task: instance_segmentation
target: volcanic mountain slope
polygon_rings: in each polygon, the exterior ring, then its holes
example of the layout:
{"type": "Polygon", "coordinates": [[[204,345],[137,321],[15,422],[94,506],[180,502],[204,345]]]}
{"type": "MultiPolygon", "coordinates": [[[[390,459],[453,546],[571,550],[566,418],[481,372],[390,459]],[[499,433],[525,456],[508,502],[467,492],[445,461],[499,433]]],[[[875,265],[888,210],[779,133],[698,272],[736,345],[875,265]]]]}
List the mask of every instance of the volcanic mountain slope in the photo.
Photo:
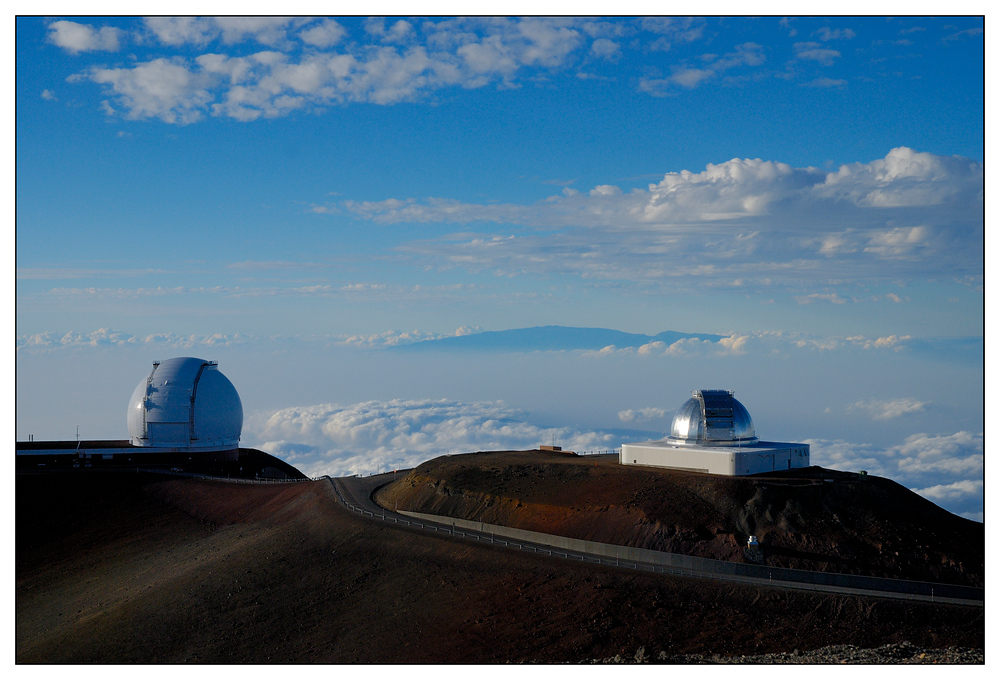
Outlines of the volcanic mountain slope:
{"type": "Polygon", "coordinates": [[[836,644],[870,648],[907,641],[924,648],[983,647],[983,607],[945,606],[727,585],[697,579],[671,578],[517,552],[359,517],[338,505],[329,481],[268,485],[246,485],[128,473],[16,475],[16,662],[21,663],[260,663],[264,662],[473,663],[516,661],[576,661],[634,656],[641,645],[648,659],[686,660],[681,654],[724,655],[812,650],[836,644]]]}
{"type": "Polygon", "coordinates": [[[403,479],[381,490],[376,499],[385,507],[463,518],[576,538],[730,561],[743,561],[747,535],[756,534],[768,565],[793,568],[980,586],[984,585],[984,525],[953,515],[890,480],[816,468],[745,477],[725,477],[647,467],[621,466],[615,456],[579,456],[536,451],[483,453],[441,457],[418,466],[403,479]]]}

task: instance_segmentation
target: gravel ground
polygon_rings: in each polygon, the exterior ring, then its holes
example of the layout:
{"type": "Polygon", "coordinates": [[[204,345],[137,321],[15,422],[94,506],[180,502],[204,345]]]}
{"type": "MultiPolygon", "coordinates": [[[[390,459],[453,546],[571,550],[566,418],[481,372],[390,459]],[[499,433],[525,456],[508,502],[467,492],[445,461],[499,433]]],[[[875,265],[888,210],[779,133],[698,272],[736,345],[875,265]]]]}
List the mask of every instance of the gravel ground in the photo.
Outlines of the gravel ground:
{"type": "Polygon", "coordinates": [[[984,608],[811,593],[633,572],[512,551],[362,518],[340,507],[329,481],[279,485],[241,485],[120,473],[104,475],[16,475],[16,661],[20,664],[140,663],[144,664],[303,663],[433,664],[574,663],[608,659],[633,664],[641,642],[646,663],[902,662],[912,660],[945,663],[982,663],[983,652],[964,656],[953,648],[986,648],[984,608]],[[849,644],[833,648],[835,656],[779,653],[849,644]],[[911,646],[877,648],[907,640],[911,646]]]}
{"type": "Polygon", "coordinates": [[[748,562],[744,547],[751,532],[759,538],[763,562],[768,566],[977,586],[984,585],[985,525],[953,515],[893,481],[872,476],[860,481],[850,473],[814,467],[767,476],[732,477],[694,474],[674,470],[619,465],[617,456],[576,456],[539,452],[493,452],[449,456],[427,461],[378,493],[376,500],[383,506],[468,519],[575,538],[734,562],[748,562]]]}
{"type": "Polygon", "coordinates": [[[862,648],[852,645],[833,645],[810,651],[747,656],[691,655],[670,655],[662,651],[654,656],[649,656],[644,648],[640,648],[632,658],[618,656],[602,659],[595,659],[588,663],[603,664],[656,663],[679,664],[984,664],[984,651],[980,649],[954,647],[935,649],[919,647],[907,642],[902,642],[869,649],[862,648]]]}

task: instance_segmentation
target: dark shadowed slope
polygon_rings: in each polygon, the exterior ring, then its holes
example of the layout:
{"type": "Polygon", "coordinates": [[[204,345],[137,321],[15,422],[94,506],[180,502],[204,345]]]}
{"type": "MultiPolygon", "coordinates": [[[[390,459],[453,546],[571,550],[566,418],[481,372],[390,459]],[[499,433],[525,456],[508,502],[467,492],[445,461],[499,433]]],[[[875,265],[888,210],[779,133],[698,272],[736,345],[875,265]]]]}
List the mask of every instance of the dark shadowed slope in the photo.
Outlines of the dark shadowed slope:
{"type": "Polygon", "coordinates": [[[641,644],[649,657],[692,652],[727,655],[812,649],[842,643],[870,647],[902,640],[929,647],[983,647],[983,608],[921,605],[733,586],[576,564],[381,524],[352,515],[337,505],[328,481],[260,486],[110,473],[101,475],[17,475],[16,654],[17,662],[440,662],[571,661],[633,655],[641,644]]]}

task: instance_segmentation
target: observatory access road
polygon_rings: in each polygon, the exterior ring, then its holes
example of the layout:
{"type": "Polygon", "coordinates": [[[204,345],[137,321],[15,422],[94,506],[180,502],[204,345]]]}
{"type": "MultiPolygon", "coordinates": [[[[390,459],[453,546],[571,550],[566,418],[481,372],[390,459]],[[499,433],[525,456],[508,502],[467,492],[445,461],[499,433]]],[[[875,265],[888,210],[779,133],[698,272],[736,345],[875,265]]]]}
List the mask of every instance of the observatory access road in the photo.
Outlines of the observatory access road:
{"type": "Polygon", "coordinates": [[[521,539],[512,540],[504,533],[510,529],[481,522],[473,522],[440,516],[430,516],[417,513],[395,512],[378,505],[371,496],[382,486],[393,481],[393,472],[364,478],[353,477],[341,478],[330,478],[339,502],[343,503],[348,509],[373,519],[441,534],[464,538],[502,547],[570,560],[625,567],[634,569],[638,567],[629,563],[605,556],[597,556],[584,551],[555,547],[550,544],[521,539]]]}
{"type": "Polygon", "coordinates": [[[506,548],[532,552],[545,556],[658,574],[718,580],[759,586],[946,604],[984,606],[984,592],[982,588],[770,567],[726,562],[581,540],[442,516],[393,511],[376,504],[372,497],[378,489],[408,470],[366,477],[329,478],[338,499],[348,509],[371,519],[506,548]]]}

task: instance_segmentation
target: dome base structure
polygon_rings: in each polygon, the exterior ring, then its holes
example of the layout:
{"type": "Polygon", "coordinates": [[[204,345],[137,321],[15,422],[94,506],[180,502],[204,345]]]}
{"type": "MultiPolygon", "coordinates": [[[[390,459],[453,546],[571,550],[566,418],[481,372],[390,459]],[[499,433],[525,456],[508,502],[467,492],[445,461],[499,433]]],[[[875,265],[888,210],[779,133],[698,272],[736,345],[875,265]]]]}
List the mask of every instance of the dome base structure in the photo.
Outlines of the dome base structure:
{"type": "Polygon", "coordinates": [[[810,466],[808,444],[760,441],[756,436],[752,420],[746,408],[727,390],[697,390],[676,412],[672,423],[670,436],[662,440],[626,444],[622,444],[619,462],[624,465],[640,465],[669,468],[678,470],[728,476],[748,475],[810,466]]]}
{"type": "Polygon", "coordinates": [[[153,363],[152,371],[136,385],[129,404],[127,417],[130,441],[133,446],[166,449],[212,451],[238,448],[243,419],[242,404],[235,387],[218,369],[216,362],[189,357],[181,357],[153,363]]]}
{"type": "Polygon", "coordinates": [[[797,468],[809,467],[809,445],[799,443],[765,442],[761,441],[745,446],[681,446],[666,440],[622,444],[619,463],[627,465],[641,465],[668,468],[684,471],[731,476],[748,475],[797,468]]]}

